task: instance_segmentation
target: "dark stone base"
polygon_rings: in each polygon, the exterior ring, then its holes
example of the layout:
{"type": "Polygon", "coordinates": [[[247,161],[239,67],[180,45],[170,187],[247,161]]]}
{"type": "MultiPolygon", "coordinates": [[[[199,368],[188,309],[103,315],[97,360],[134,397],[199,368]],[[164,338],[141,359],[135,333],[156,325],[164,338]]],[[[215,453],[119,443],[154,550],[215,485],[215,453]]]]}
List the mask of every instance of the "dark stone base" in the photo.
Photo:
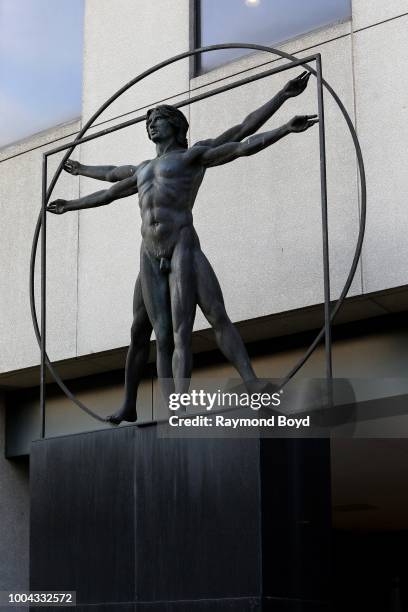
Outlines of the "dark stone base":
{"type": "Polygon", "coordinates": [[[159,425],[146,428],[133,426],[34,442],[31,459],[31,590],[77,591],[77,610],[88,612],[143,612],[260,611],[287,612],[327,610],[329,573],[330,509],[329,444],[327,440],[162,439],[157,436],[159,425]]]}
{"type": "MultiPolygon", "coordinates": [[[[86,605],[80,605],[75,608],[78,612],[329,612],[331,609],[328,603],[316,602],[308,602],[297,600],[286,600],[271,598],[241,598],[237,599],[227,599],[192,601],[162,602],[127,604],[120,603],[96,605],[92,604],[86,605]]],[[[40,612],[61,612],[61,607],[52,608],[49,607],[45,608],[32,608],[40,612]]]]}

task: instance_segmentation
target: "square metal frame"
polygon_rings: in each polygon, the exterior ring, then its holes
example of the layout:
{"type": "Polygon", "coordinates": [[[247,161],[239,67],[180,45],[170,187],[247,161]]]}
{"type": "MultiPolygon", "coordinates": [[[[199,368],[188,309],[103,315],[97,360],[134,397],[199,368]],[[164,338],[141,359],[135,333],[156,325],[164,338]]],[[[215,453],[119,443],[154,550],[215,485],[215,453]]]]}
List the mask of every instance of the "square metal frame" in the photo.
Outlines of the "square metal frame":
{"type": "MultiPolygon", "coordinates": [[[[326,150],[322,66],[321,55],[317,53],[285,64],[239,80],[178,102],[173,106],[180,108],[269,76],[283,72],[298,66],[303,66],[310,62],[316,62],[317,93],[318,103],[319,135],[320,171],[323,257],[324,289],[325,362],[325,370],[328,393],[328,406],[332,405],[332,348],[330,306],[330,279],[327,192],[326,150]]],[[[46,285],[47,207],[49,196],[47,192],[47,180],[48,158],[53,155],[114,132],[146,120],[146,114],[124,122],[45,152],[42,159],[42,204],[41,213],[42,217],[41,238],[41,371],[40,394],[41,424],[41,437],[45,438],[46,384],[46,285]]]]}

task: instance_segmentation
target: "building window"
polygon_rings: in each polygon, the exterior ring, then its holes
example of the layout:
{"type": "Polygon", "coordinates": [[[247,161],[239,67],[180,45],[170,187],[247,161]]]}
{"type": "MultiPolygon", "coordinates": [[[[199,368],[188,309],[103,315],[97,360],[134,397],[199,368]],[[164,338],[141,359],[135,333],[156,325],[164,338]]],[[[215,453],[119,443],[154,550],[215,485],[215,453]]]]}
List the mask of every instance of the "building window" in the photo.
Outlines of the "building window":
{"type": "Polygon", "coordinates": [[[0,135],[0,148],[44,130],[79,117],[81,112],[84,0],[0,0],[0,114],[2,127],[0,135]]]}
{"type": "MultiPolygon", "coordinates": [[[[351,0],[196,0],[196,46],[204,46],[226,42],[244,42],[271,45],[276,45],[327,25],[341,22],[351,17],[351,0]]],[[[214,51],[204,54],[198,59],[196,67],[198,73],[206,72],[231,60],[246,54],[249,52],[233,50],[214,51]]]]}

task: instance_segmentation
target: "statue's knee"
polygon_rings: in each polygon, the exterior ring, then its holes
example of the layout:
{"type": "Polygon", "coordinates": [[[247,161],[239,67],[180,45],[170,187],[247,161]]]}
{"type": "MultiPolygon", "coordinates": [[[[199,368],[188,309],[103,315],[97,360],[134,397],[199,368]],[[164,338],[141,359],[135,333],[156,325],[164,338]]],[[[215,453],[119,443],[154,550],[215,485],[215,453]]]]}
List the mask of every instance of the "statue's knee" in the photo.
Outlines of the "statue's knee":
{"type": "Polygon", "coordinates": [[[217,305],[213,307],[208,319],[211,325],[215,328],[221,328],[228,324],[229,320],[224,305],[217,305]]]}
{"type": "Polygon", "coordinates": [[[132,324],[130,333],[131,339],[131,343],[135,345],[139,345],[143,344],[150,339],[151,333],[151,327],[142,325],[140,322],[136,321],[132,324]]]}
{"type": "Polygon", "coordinates": [[[131,327],[131,337],[132,341],[135,341],[140,334],[141,329],[139,324],[137,322],[133,322],[132,326],[131,327]]]}
{"type": "Polygon", "coordinates": [[[157,329],[155,329],[156,341],[159,351],[167,351],[171,349],[173,344],[173,340],[171,330],[165,327],[160,327],[157,329]]]}
{"type": "Polygon", "coordinates": [[[174,341],[175,349],[183,349],[187,346],[191,346],[192,330],[192,325],[185,324],[180,326],[174,330],[174,341]]]}

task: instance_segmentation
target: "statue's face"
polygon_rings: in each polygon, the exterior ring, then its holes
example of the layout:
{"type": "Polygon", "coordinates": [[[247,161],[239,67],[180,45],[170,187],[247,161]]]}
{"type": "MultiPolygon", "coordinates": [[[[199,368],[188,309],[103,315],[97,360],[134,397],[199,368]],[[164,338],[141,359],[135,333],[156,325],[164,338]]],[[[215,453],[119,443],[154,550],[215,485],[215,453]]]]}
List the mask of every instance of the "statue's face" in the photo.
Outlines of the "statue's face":
{"type": "Polygon", "coordinates": [[[150,116],[147,124],[147,128],[150,139],[155,143],[165,142],[172,139],[172,138],[176,139],[176,133],[175,129],[168,120],[167,118],[162,115],[158,112],[157,113],[153,112],[150,116]]]}

